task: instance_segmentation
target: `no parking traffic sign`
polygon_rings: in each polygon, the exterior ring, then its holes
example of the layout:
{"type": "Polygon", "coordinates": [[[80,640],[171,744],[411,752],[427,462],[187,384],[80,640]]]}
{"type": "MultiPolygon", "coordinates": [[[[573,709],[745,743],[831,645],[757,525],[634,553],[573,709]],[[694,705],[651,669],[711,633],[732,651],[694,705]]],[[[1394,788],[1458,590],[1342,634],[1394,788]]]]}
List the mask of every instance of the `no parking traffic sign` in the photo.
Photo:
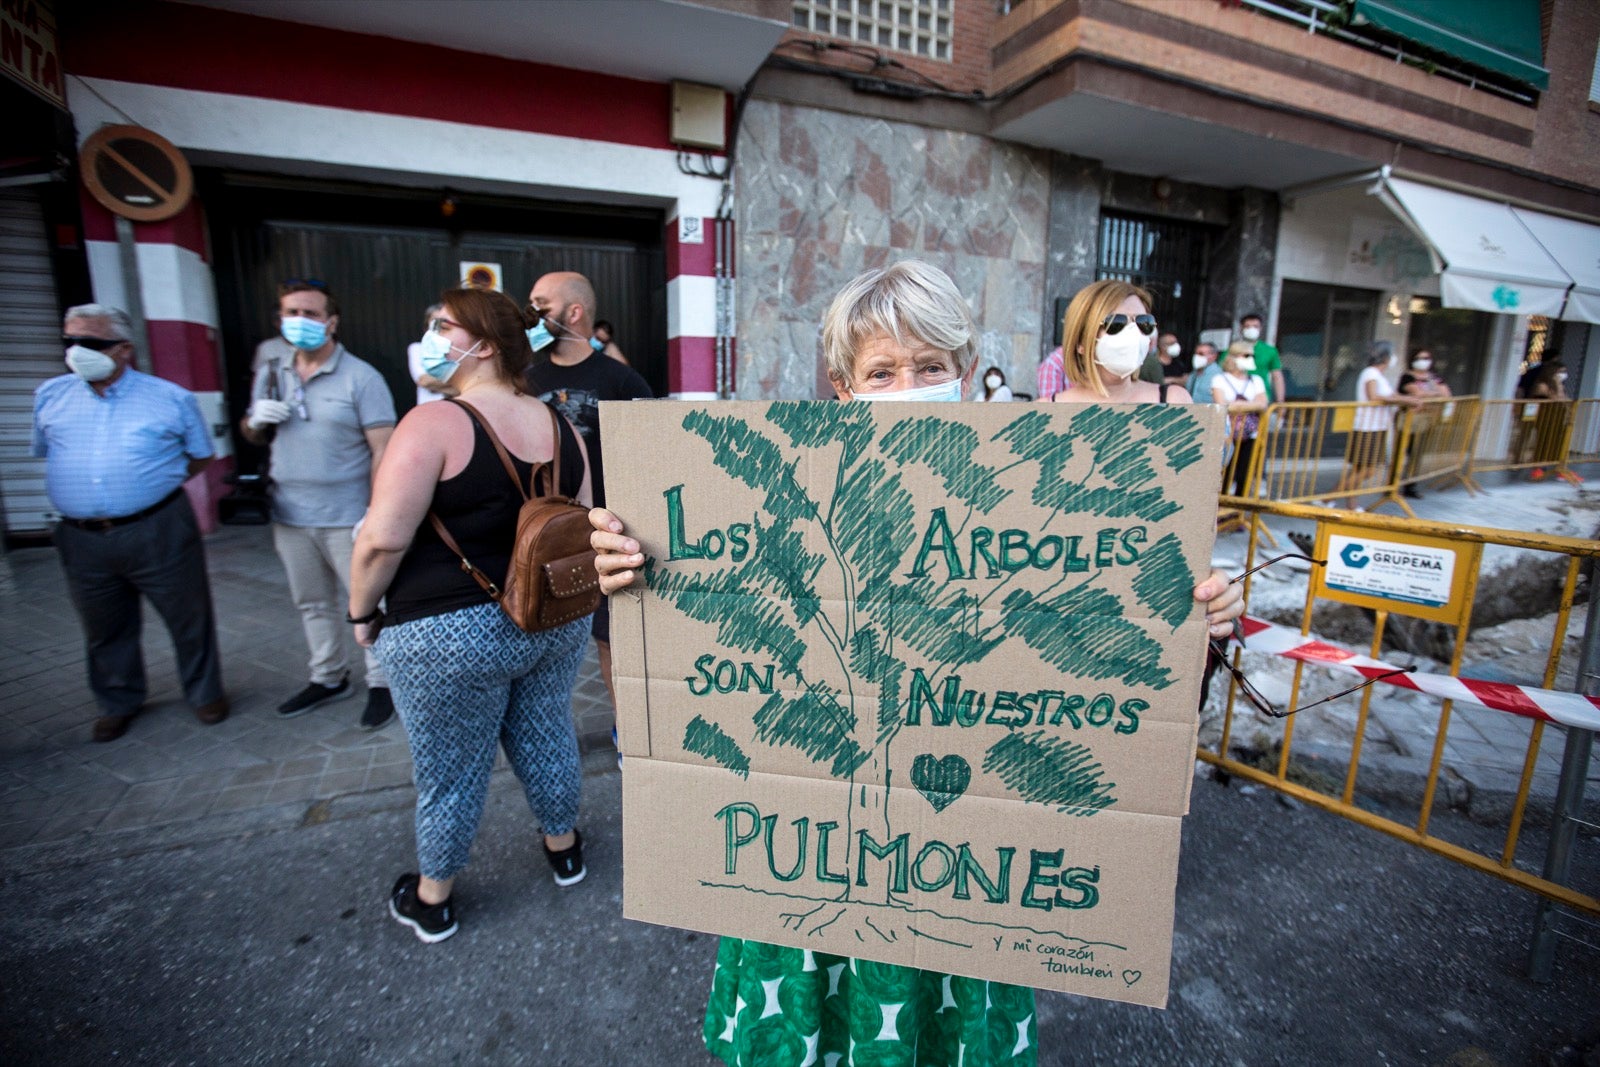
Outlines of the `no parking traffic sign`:
{"type": "Polygon", "coordinates": [[[187,205],[193,190],[192,173],[183,155],[171,142],[151,130],[131,125],[105,126],[90,136],[80,151],[80,166],[86,187],[97,202],[114,213],[134,221],[147,222],[160,221],[176,215],[187,205]]]}

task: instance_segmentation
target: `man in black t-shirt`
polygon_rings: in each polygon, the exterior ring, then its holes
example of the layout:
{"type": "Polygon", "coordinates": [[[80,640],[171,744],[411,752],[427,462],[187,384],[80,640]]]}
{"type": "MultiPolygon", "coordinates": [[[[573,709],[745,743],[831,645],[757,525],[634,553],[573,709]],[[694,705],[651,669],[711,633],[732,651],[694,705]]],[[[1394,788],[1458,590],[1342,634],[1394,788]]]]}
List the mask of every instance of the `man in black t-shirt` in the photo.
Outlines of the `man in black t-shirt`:
{"type": "MultiPolygon", "coordinates": [[[[606,506],[598,408],[599,401],[651,398],[650,387],[633,368],[603,355],[592,339],[597,300],[591,283],[577,272],[555,272],[540,277],[529,294],[529,310],[540,318],[529,337],[536,355],[526,374],[527,390],[555,407],[578,428],[588,452],[595,506],[606,506]]],[[[602,676],[615,705],[609,642],[609,610],[604,597],[592,623],[602,676]]]]}

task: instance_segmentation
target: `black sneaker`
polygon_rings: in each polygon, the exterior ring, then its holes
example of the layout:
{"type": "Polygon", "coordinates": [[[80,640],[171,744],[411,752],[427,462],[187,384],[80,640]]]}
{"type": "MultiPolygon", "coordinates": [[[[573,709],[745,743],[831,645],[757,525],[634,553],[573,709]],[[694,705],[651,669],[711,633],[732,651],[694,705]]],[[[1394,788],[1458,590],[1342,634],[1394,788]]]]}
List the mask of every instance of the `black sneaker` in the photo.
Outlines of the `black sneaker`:
{"type": "Polygon", "coordinates": [[[459,929],[453,908],[453,897],[435,905],[425,905],[416,894],[421,877],[415,873],[408,873],[401,876],[394,886],[389,903],[390,914],[398,921],[412,928],[418,938],[426,943],[437,943],[450,937],[459,929]]]}
{"type": "Polygon", "coordinates": [[[310,711],[325,704],[342,698],[349,694],[349,680],[347,675],[334,687],[311,682],[301,691],[278,706],[277,713],[280,718],[293,718],[310,711]]]}
{"type": "Polygon", "coordinates": [[[367,702],[360,719],[359,724],[362,729],[371,731],[383,728],[394,716],[394,707],[389,687],[369,687],[367,702]]]}
{"type": "Polygon", "coordinates": [[[581,833],[574,829],[574,844],[565,850],[552,851],[548,846],[544,846],[544,851],[553,871],[555,884],[562,887],[570,886],[583,880],[587,874],[583,858],[581,833]]]}

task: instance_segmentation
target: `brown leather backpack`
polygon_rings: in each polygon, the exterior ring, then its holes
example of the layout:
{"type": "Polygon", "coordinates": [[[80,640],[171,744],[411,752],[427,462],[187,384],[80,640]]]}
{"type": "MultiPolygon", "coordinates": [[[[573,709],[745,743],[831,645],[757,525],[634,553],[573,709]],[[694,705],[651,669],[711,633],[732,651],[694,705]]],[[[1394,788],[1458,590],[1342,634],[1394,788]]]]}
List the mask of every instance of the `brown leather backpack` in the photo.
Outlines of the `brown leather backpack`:
{"type": "Polygon", "coordinates": [[[519,511],[516,534],[507,575],[498,585],[468,560],[436,514],[430,510],[429,519],[442,542],[460,559],[461,565],[522,631],[533,632],[554,628],[594,612],[599,605],[600,593],[594,550],[590,548],[588,510],[575,500],[558,493],[561,452],[561,433],[556,412],[548,406],[555,452],[550,462],[533,469],[529,488],[535,488],[542,472],[545,492],[532,496],[523,487],[505,447],[482,414],[463,400],[451,398],[479,423],[493,445],[507,473],[524,501],[519,511]]]}

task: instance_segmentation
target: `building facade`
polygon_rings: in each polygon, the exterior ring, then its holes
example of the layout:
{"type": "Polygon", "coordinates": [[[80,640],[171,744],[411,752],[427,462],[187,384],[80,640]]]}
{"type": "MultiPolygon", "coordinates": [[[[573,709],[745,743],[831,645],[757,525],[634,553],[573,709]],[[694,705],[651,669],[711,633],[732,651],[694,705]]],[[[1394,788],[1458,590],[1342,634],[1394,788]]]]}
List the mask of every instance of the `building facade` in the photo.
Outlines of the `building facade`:
{"type": "MultiPolygon", "coordinates": [[[[1600,107],[1594,87],[1600,8],[1587,0],[1504,0],[1496,26],[1439,27],[1422,0],[464,0],[445,6],[283,0],[268,9],[247,0],[135,0],[115,5],[8,5],[0,102],[16,120],[17,152],[0,165],[0,223],[6,244],[0,298],[27,328],[0,348],[0,499],[11,536],[44,530],[50,518],[38,466],[24,456],[31,388],[59,368],[58,312],[88,299],[142,308],[150,368],[208,397],[222,441],[248,470],[260,457],[232,437],[255,343],[273,332],[273,288],[284,278],[319,277],[340,297],[343,342],[386,374],[403,411],[412,395],[403,357],[428,305],[471,264],[491,264],[518,299],[543,271],[573,268],[591,276],[622,348],[660,394],[687,397],[828,397],[818,341],[822,313],[837,288],[862,269],[914,256],[948,269],[974,307],[983,359],[1027,395],[1072,293],[1095,277],[1127,277],[1153,289],[1160,319],[1189,349],[1203,335],[1226,338],[1246,312],[1261,312],[1284,355],[1291,399],[1348,399],[1362,343],[1375,338],[1431,347],[1456,391],[1508,397],[1525,359],[1560,352],[1589,396],[1600,373],[1600,265],[1582,255],[1600,236],[1600,107]],[[120,222],[83,190],[77,148],[106,125],[143,126],[177,145],[195,173],[195,196],[177,216],[157,223],[120,222]],[[1523,240],[1541,250],[1496,267],[1493,251],[1523,240]]],[[[221,464],[197,503],[221,492],[221,464]]]]}

